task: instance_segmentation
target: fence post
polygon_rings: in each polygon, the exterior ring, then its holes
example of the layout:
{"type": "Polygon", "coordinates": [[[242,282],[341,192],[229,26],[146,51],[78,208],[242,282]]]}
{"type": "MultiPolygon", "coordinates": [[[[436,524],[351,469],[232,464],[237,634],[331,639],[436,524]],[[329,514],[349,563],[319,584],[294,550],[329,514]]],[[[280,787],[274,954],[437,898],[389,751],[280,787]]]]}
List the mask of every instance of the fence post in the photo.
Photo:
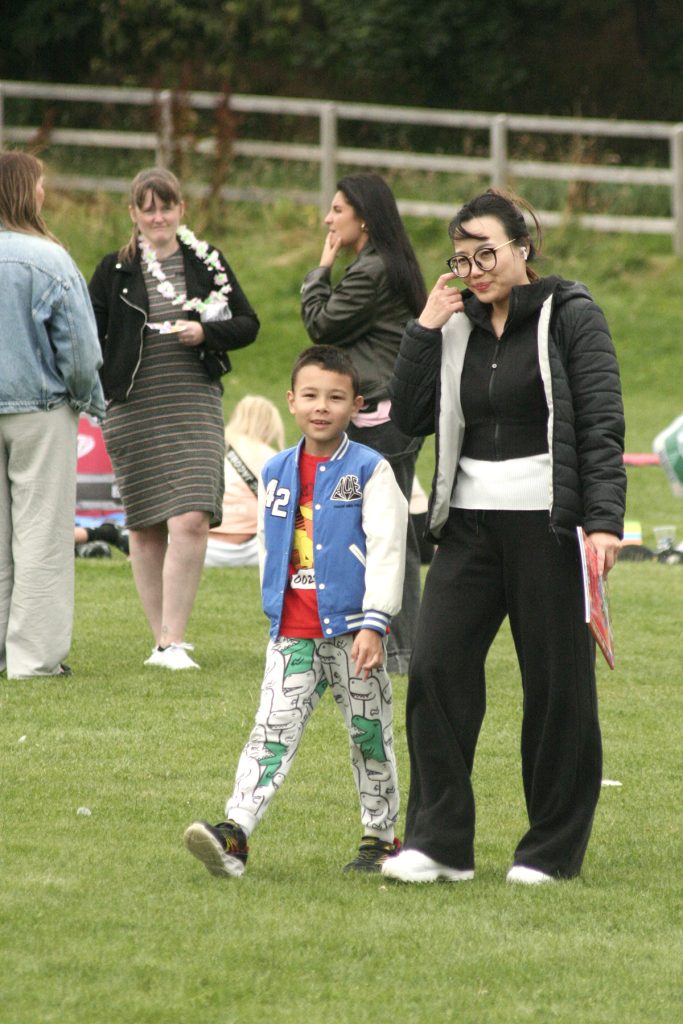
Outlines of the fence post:
{"type": "Polygon", "coordinates": [[[678,124],[672,130],[670,143],[671,157],[671,165],[673,177],[671,198],[672,212],[674,222],[673,233],[673,246],[676,253],[683,253],[683,124],[678,124]]]}
{"type": "Polygon", "coordinates": [[[326,214],[335,189],[337,174],[336,158],[337,144],[337,109],[335,103],[323,103],[320,108],[320,148],[321,152],[320,167],[320,188],[319,205],[322,215],[326,214]]]}
{"type": "Polygon", "coordinates": [[[157,164],[161,167],[167,167],[171,164],[173,136],[172,94],[170,90],[162,90],[159,95],[159,121],[157,131],[158,136],[157,147],[157,164]]]}
{"type": "Polygon", "coordinates": [[[492,121],[490,131],[491,179],[492,186],[498,188],[505,188],[508,183],[507,125],[507,119],[505,115],[496,115],[492,121]]]}

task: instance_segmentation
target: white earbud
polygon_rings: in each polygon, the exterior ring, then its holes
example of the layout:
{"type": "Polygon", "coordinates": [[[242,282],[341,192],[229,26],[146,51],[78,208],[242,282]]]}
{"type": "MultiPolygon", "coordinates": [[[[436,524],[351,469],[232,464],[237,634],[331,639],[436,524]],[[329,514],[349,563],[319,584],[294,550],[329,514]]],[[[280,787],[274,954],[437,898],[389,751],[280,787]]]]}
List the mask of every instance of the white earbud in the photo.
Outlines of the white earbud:
{"type": "Polygon", "coordinates": [[[520,251],[524,260],[527,260],[528,256],[528,251],[526,247],[520,247],[520,251]]]}

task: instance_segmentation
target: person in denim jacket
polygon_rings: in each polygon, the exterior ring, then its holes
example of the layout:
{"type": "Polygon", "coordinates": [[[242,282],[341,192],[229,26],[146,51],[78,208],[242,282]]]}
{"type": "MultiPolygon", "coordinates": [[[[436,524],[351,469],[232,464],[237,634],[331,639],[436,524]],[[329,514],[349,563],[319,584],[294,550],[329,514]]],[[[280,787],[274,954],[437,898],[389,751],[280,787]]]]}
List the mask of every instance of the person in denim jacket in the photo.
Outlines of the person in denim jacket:
{"type": "Polygon", "coordinates": [[[104,400],[98,373],[101,357],[95,322],[85,282],[71,258],[47,228],[40,214],[44,198],[43,168],[40,160],[21,152],[0,153],[0,667],[10,679],[71,674],[64,662],[70,648],[74,605],[73,525],[76,494],[77,427],[80,411],[103,417],[104,400]]]}

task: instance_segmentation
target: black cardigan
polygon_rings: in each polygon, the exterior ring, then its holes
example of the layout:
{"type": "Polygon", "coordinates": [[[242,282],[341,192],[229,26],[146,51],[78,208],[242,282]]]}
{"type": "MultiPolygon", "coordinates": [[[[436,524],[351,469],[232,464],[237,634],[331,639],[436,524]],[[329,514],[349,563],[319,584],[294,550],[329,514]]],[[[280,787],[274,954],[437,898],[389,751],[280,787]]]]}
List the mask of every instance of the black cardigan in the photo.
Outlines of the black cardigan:
{"type": "MultiPolygon", "coordinates": [[[[131,262],[120,262],[117,253],[110,253],[100,261],[88,286],[96,318],[103,359],[100,373],[106,400],[125,400],[131,388],[140,357],[149,308],[139,255],[131,262]]],[[[247,346],[255,340],[259,329],[259,321],[223,255],[218,253],[232,288],[228,297],[232,316],[230,320],[202,324],[206,338],[197,348],[197,356],[202,360],[207,352],[221,353],[228,369],[231,365],[226,352],[247,346]]],[[[191,298],[205,299],[214,288],[213,273],[188,247],[180,243],[183,257],[187,295],[191,298]]],[[[183,311],[183,318],[199,320],[201,316],[195,311],[183,311]]]]}

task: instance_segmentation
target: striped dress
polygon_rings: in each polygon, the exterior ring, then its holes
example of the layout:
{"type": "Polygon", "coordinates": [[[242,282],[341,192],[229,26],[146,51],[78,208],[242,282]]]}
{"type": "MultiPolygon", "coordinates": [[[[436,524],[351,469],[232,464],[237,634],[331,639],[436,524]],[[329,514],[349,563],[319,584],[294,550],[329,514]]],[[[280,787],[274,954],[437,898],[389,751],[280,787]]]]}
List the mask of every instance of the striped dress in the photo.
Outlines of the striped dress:
{"type": "MultiPolygon", "coordinates": [[[[210,380],[194,349],[181,344],[176,335],[145,328],[142,356],[128,400],[109,405],[103,428],[107,449],[112,462],[129,529],[140,529],[164,522],[170,518],[191,511],[209,512],[211,526],[220,525],[222,515],[224,460],[224,432],[221,386],[210,380]]],[[[158,292],[156,280],[143,268],[149,303],[149,324],[179,319],[186,315],[158,292]]],[[[160,262],[167,278],[174,284],[177,295],[185,291],[183,254],[179,251],[160,262]]]]}

